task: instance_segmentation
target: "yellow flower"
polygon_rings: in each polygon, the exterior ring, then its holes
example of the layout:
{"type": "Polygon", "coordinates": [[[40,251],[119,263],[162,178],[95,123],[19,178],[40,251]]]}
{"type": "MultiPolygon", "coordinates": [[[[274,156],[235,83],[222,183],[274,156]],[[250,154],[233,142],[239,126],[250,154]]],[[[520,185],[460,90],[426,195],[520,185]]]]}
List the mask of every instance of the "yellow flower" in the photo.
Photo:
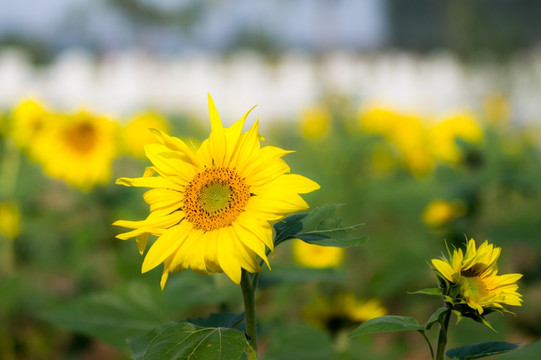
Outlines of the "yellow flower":
{"type": "Polygon", "coordinates": [[[49,122],[51,114],[42,103],[33,99],[28,99],[20,102],[14,109],[12,113],[12,118],[11,135],[15,143],[19,148],[24,149],[30,148],[34,141],[43,133],[49,122]]]}
{"type": "Polygon", "coordinates": [[[459,148],[456,143],[457,138],[471,143],[475,143],[481,141],[483,137],[482,131],[471,114],[467,113],[459,113],[450,117],[439,123],[429,130],[429,137],[431,141],[432,152],[436,158],[453,163],[457,163],[463,158],[459,148]]]}
{"type": "Polygon", "coordinates": [[[0,203],[0,233],[9,239],[12,240],[17,237],[20,233],[20,220],[21,216],[18,204],[12,201],[0,203]]]}
{"type": "Polygon", "coordinates": [[[201,273],[225,272],[236,284],[240,283],[241,268],[251,272],[261,271],[257,255],[268,264],[266,248],[273,250],[272,223],[293,212],[308,209],[308,205],[298,193],[308,193],[319,188],[318,184],[300,175],[289,174],[290,168],[281,157],[291,152],[272,146],[261,147],[257,121],[247,132],[242,133],[244,122],[249,112],[228,128],[224,128],[214,104],[209,94],[209,112],[212,131],[198,149],[192,148],[177,138],[155,131],[159,144],[149,144],[145,146],[146,155],[153,164],[141,178],[119,178],[116,184],[151,188],[143,197],[150,206],[150,213],[146,220],[138,221],[117,220],[114,224],[135,230],[116,236],[121,239],[136,237],[140,252],[144,251],[150,233],[158,237],[147,253],[142,266],[142,272],[147,272],[164,262],[161,284],[162,290],[170,273],[175,273],[189,269],[201,273]]]}
{"type": "Polygon", "coordinates": [[[331,130],[332,125],[331,120],[332,115],[328,109],[322,106],[314,106],[302,112],[300,119],[300,126],[301,134],[307,139],[311,140],[315,140],[324,138],[328,136],[331,130]]]}
{"type": "Polygon", "coordinates": [[[335,247],[329,247],[310,244],[296,238],[293,243],[293,253],[295,261],[302,266],[312,268],[323,268],[338,267],[343,262],[344,256],[344,249],[335,247]]]}
{"type": "Polygon", "coordinates": [[[315,327],[328,330],[332,333],[335,333],[342,328],[358,323],[367,321],[374,318],[386,315],[387,311],[378,299],[361,300],[356,298],[354,294],[349,292],[338,292],[331,298],[325,297],[320,295],[316,296],[313,303],[305,307],[302,312],[303,318],[315,327]]]}
{"type": "Polygon", "coordinates": [[[145,157],[144,146],[145,144],[155,142],[155,138],[149,129],[156,129],[166,133],[169,132],[169,127],[166,120],[158,113],[149,112],[136,115],[121,131],[123,150],[128,154],[136,157],[143,158],[145,157]]]}
{"type": "Polygon", "coordinates": [[[446,201],[441,199],[437,199],[430,202],[426,207],[423,212],[422,217],[423,222],[428,225],[434,227],[438,227],[448,223],[452,220],[465,214],[465,210],[466,211],[464,202],[459,200],[455,201],[446,201]]]}
{"type": "Polygon", "coordinates": [[[400,115],[392,110],[385,106],[376,105],[372,105],[360,110],[358,118],[362,130],[370,134],[378,134],[380,135],[387,134],[393,126],[397,118],[400,118],[400,115]]]}
{"type": "Polygon", "coordinates": [[[111,178],[111,168],[116,152],[114,140],[115,138],[116,124],[103,117],[97,116],[84,111],[68,116],[56,116],[49,125],[49,129],[40,137],[40,141],[35,141],[33,145],[37,159],[42,165],[45,173],[52,177],[59,178],[80,189],[87,190],[98,184],[106,183],[111,178]]]}
{"type": "Polygon", "coordinates": [[[459,303],[466,303],[470,308],[476,310],[480,316],[486,310],[502,310],[504,305],[521,306],[522,296],[517,292],[518,288],[517,281],[523,276],[519,274],[498,275],[497,261],[500,255],[501,249],[485,241],[477,250],[474,239],[469,239],[465,255],[461,249],[454,250],[450,259],[432,259],[432,263],[439,276],[445,279],[458,287],[457,299],[459,303]]]}
{"type": "Polygon", "coordinates": [[[499,127],[508,123],[511,117],[511,105],[508,99],[502,94],[497,93],[493,93],[488,96],[484,99],[483,106],[484,114],[490,124],[494,126],[499,127]]]}

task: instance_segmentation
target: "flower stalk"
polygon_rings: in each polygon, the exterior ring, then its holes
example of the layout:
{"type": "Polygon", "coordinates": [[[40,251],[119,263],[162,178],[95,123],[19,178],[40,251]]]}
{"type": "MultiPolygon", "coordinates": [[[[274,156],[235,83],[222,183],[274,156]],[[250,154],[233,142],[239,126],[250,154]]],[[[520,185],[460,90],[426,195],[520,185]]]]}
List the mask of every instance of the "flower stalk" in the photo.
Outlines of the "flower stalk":
{"type": "Polygon", "coordinates": [[[249,360],[257,360],[257,337],[256,328],[255,305],[255,296],[256,283],[251,281],[248,272],[244,269],[242,269],[241,280],[240,284],[241,286],[243,296],[245,312],[246,334],[250,346],[254,351],[249,353],[249,360]]]}
{"type": "Polygon", "coordinates": [[[438,338],[438,343],[436,356],[436,360],[445,360],[445,352],[447,344],[447,332],[450,318],[451,314],[451,311],[444,312],[440,321],[440,330],[438,338]]]}

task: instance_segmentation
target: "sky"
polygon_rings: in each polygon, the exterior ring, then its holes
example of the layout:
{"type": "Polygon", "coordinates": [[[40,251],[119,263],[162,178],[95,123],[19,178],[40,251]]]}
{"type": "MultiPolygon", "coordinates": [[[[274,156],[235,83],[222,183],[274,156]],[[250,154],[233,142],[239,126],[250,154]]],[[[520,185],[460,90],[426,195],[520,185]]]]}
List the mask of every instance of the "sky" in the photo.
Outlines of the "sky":
{"type": "MultiPolygon", "coordinates": [[[[130,24],[123,16],[108,5],[105,0],[18,0],[3,2],[0,9],[0,36],[8,33],[36,37],[58,47],[91,44],[106,48],[122,48],[151,43],[155,46],[176,49],[195,47],[223,50],[243,31],[263,30],[285,47],[320,50],[335,47],[348,47],[359,49],[379,47],[384,43],[386,37],[384,2],[377,0],[261,0],[208,0],[208,8],[189,34],[182,35],[159,28],[147,28],[130,24]]],[[[195,0],[176,1],[168,0],[138,0],[147,3],[158,3],[166,9],[176,4],[188,3],[195,0]]]]}

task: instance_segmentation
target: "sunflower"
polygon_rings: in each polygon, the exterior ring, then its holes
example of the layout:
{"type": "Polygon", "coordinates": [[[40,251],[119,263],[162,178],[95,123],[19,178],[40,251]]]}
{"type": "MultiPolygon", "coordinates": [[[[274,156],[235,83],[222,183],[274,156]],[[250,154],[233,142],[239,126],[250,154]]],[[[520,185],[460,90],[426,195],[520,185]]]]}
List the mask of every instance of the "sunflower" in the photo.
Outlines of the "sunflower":
{"type": "Polygon", "coordinates": [[[422,214],[422,219],[424,223],[432,227],[439,227],[444,225],[459,217],[463,216],[466,212],[466,208],[465,204],[462,200],[448,201],[441,199],[435,199],[428,204],[424,210],[422,214]]]}
{"type": "Polygon", "coordinates": [[[345,252],[343,248],[322,246],[310,244],[298,239],[293,242],[292,248],[295,261],[302,266],[310,268],[325,268],[338,267],[343,261],[345,252]]]}
{"type": "Polygon", "coordinates": [[[46,108],[44,104],[37,100],[33,99],[24,99],[12,111],[11,135],[16,145],[22,149],[30,149],[34,141],[44,133],[44,131],[48,124],[51,117],[51,112],[46,108]]]}
{"type": "Polygon", "coordinates": [[[118,220],[113,224],[135,230],[117,235],[120,240],[136,237],[140,253],[145,250],[149,233],[158,237],[146,254],[142,267],[144,273],[164,263],[161,285],[163,289],[170,273],[176,273],[189,268],[199,273],[225,272],[235,283],[240,284],[241,268],[251,272],[258,272],[262,270],[257,258],[258,256],[269,266],[266,249],[273,251],[272,229],[271,224],[289,214],[309,207],[299,194],[312,192],[320,186],[306,177],[290,173],[290,168],[281,157],[291,152],[277,147],[269,146],[261,147],[257,121],[247,132],[241,133],[248,113],[228,128],[224,128],[214,104],[209,94],[209,111],[211,126],[211,133],[198,149],[189,147],[181,140],[156,130],[154,132],[159,143],[145,145],[146,155],[153,164],[140,178],[119,178],[116,184],[152,188],[144,194],[144,199],[150,206],[150,214],[145,220],[139,221],[118,220]]]}
{"type": "Polygon", "coordinates": [[[20,233],[20,229],[21,215],[19,207],[16,202],[12,201],[7,201],[5,202],[0,202],[0,237],[4,236],[8,239],[12,240],[17,237],[20,233]]]}
{"type": "Polygon", "coordinates": [[[107,183],[111,176],[111,167],[116,153],[115,144],[115,138],[116,124],[103,117],[97,116],[85,111],[81,111],[68,117],[59,115],[55,117],[44,134],[32,145],[38,161],[42,164],[45,173],[52,177],[61,179],[72,185],[84,190],[88,190],[97,184],[107,183]]]}
{"type": "Polygon", "coordinates": [[[331,298],[320,295],[315,296],[313,303],[303,308],[302,315],[305,320],[315,327],[327,330],[332,334],[336,334],[341,329],[370,320],[370,319],[386,315],[387,311],[379,299],[374,298],[366,300],[356,298],[354,294],[350,292],[337,292],[331,298]]]}
{"type": "Polygon", "coordinates": [[[517,281],[523,276],[519,274],[498,275],[497,261],[502,249],[494,246],[486,241],[477,248],[474,239],[469,239],[465,255],[461,249],[454,250],[450,259],[432,259],[432,263],[439,277],[450,282],[451,287],[457,290],[448,292],[453,303],[459,305],[464,303],[481,315],[487,310],[503,310],[503,305],[521,306],[521,294],[517,293],[518,288],[517,281]]]}
{"type": "Polygon", "coordinates": [[[154,112],[148,112],[135,115],[126,126],[121,129],[122,145],[124,153],[140,158],[145,158],[144,145],[148,143],[154,142],[155,139],[149,130],[150,128],[157,129],[164,132],[168,132],[169,128],[167,121],[158,113],[154,112]]]}

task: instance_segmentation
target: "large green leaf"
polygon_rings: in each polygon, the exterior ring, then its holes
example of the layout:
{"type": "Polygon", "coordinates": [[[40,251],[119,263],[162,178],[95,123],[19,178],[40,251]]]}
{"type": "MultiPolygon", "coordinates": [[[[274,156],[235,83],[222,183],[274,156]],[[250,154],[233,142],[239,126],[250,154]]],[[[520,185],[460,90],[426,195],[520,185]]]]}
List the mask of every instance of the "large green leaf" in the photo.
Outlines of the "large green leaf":
{"type": "Polygon", "coordinates": [[[202,327],[211,327],[230,328],[234,328],[242,331],[245,327],[244,321],[245,319],[245,313],[238,314],[228,313],[213,313],[207,317],[188,318],[186,321],[195,325],[202,327]]]}
{"type": "Polygon", "coordinates": [[[72,330],[96,337],[114,346],[121,348],[127,348],[125,339],[141,334],[158,326],[168,321],[167,316],[163,309],[163,295],[159,292],[154,292],[150,287],[140,283],[132,283],[123,288],[115,291],[95,294],[79,299],[47,312],[42,316],[47,320],[72,330]]]}
{"type": "Polygon", "coordinates": [[[244,334],[237,330],[224,328],[210,328],[200,327],[184,321],[173,326],[166,328],[155,336],[151,341],[144,355],[143,359],[148,360],[189,360],[206,359],[229,360],[238,360],[242,355],[247,344],[244,334]]]}
{"type": "MultiPolygon", "coordinates": [[[[483,342],[455,348],[447,351],[446,356],[454,360],[471,360],[484,357],[500,354],[514,350],[523,344],[510,343],[499,341],[491,341],[489,342],[483,342]]],[[[539,354],[537,354],[537,358],[539,358],[539,354]]]]}
{"type": "Polygon", "coordinates": [[[424,330],[424,326],[419,324],[416,319],[409,317],[391,315],[387,315],[366,321],[353,331],[349,336],[356,336],[376,333],[395,332],[417,330],[424,330]]]}
{"type": "Polygon", "coordinates": [[[131,356],[133,360],[143,360],[149,345],[154,338],[159,334],[164,331],[168,328],[175,326],[179,322],[173,322],[158,327],[151,330],[143,334],[133,338],[128,339],[127,343],[130,348],[132,352],[131,356]]]}
{"type": "Polygon", "coordinates": [[[498,360],[538,360],[541,353],[541,339],[535,342],[527,345],[515,351],[507,353],[499,357],[498,356],[498,360]]]}
{"type": "Polygon", "coordinates": [[[324,332],[305,325],[292,325],[290,326],[282,327],[278,329],[270,335],[270,341],[267,349],[262,359],[265,360],[326,360],[331,358],[332,346],[331,340],[328,334],[324,332]]]}
{"type": "Polygon", "coordinates": [[[309,214],[298,214],[288,217],[274,225],[275,233],[275,246],[284,241],[291,238],[298,238],[308,243],[322,246],[343,247],[347,247],[360,245],[367,241],[367,237],[353,234],[355,230],[357,230],[363,225],[361,224],[345,227],[341,226],[341,219],[336,210],[342,205],[329,205],[314,209],[309,214]]]}

